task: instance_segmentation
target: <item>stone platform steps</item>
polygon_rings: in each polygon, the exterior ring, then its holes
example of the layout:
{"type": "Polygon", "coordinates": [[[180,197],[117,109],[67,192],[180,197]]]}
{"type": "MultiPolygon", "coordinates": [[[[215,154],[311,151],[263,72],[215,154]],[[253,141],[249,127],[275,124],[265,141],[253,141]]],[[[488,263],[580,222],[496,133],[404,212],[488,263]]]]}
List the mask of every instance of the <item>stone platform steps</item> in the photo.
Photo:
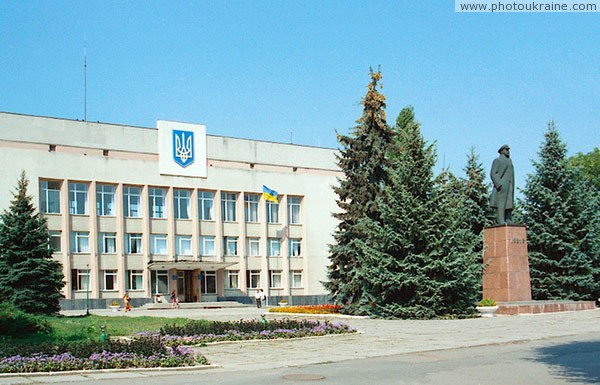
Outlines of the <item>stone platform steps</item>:
{"type": "MultiPolygon", "coordinates": [[[[185,303],[179,303],[179,307],[182,309],[211,309],[234,308],[247,307],[253,305],[248,305],[233,301],[224,301],[220,302],[207,302],[185,303]]],[[[147,303],[142,306],[143,309],[150,310],[162,310],[173,309],[172,304],[168,303],[164,303],[147,303]]]]}
{"type": "Polygon", "coordinates": [[[499,309],[495,314],[500,315],[536,314],[545,313],[571,311],[586,310],[592,310],[596,308],[595,301],[523,301],[519,302],[498,302],[499,309]]]}

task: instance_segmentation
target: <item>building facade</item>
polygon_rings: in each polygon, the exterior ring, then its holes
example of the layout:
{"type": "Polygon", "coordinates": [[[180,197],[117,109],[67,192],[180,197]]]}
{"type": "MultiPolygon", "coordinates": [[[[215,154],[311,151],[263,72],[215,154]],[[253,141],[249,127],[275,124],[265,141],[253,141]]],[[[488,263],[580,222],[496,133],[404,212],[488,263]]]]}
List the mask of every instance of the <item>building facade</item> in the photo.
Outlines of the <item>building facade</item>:
{"type": "Polygon", "coordinates": [[[20,173],[24,170],[30,182],[29,191],[43,216],[48,219],[49,239],[56,259],[62,263],[65,280],[63,308],[103,307],[127,293],[138,304],[155,300],[158,294],[166,297],[174,289],[182,302],[234,300],[249,303],[258,289],[263,289],[270,298],[291,298],[296,304],[323,301],[327,295],[322,283],[326,278],[328,249],[336,223],[332,215],[336,208],[333,186],[342,175],[336,164],[335,150],[330,149],[207,135],[203,125],[158,121],[156,129],[4,113],[0,113],[0,210],[8,207],[20,173]],[[278,202],[268,201],[263,194],[263,185],[278,192],[278,202]]]}

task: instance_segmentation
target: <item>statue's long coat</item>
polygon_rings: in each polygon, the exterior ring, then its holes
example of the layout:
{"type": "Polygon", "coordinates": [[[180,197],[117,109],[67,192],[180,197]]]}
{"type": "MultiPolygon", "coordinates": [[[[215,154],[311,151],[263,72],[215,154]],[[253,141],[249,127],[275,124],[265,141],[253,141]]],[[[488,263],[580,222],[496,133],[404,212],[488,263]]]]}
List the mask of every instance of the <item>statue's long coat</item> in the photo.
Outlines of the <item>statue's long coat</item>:
{"type": "Polygon", "coordinates": [[[512,160],[505,156],[501,155],[493,161],[491,172],[491,178],[494,185],[490,199],[490,207],[498,207],[499,202],[505,202],[505,209],[513,209],[514,189],[514,170],[512,160]],[[498,190],[498,186],[502,186],[499,192],[498,190]]]}

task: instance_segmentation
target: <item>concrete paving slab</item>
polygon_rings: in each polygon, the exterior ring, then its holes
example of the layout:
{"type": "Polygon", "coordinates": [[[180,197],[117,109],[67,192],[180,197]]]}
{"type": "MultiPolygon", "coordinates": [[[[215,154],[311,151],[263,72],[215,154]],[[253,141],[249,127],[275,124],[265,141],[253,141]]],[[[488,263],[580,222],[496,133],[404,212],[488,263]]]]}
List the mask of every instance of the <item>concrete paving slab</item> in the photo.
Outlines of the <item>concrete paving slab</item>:
{"type": "MultiPolygon", "coordinates": [[[[406,353],[426,354],[434,351],[491,345],[499,345],[561,337],[583,335],[600,337],[600,309],[574,312],[552,313],[504,317],[422,321],[408,320],[383,320],[358,318],[330,319],[334,322],[344,322],[362,332],[358,334],[291,340],[246,341],[242,343],[214,344],[198,348],[212,363],[220,366],[216,371],[228,371],[281,368],[302,365],[389,356],[406,353]]],[[[184,317],[194,319],[224,320],[259,319],[266,309],[248,308],[235,309],[198,309],[146,310],[138,309],[128,313],[105,310],[92,310],[93,314],[134,317],[139,316],[184,317]]],[[[47,383],[61,383],[53,380],[59,378],[63,381],[86,381],[83,375],[66,375],[48,377],[47,383]]],[[[27,376],[20,375],[11,378],[1,377],[0,381],[29,380],[27,376]]],[[[138,376],[143,374],[132,371],[118,374],[124,376],[138,376]]],[[[22,382],[0,382],[1,383],[26,383],[22,382]]]]}

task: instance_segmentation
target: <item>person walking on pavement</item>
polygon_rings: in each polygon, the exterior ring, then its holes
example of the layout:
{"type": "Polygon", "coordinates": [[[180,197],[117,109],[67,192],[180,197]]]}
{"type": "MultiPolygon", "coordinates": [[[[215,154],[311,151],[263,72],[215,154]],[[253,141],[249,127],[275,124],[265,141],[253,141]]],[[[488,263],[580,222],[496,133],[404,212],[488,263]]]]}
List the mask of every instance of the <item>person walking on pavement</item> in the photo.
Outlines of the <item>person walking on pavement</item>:
{"type": "Polygon", "coordinates": [[[255,296],[256,304],[257,308],[261,308],[262,306],[262,302],[263,294],[261,293],[262,291],[261,289],[257,289],[256,294],[255,292],[255,296]]]}
{"type": "Polygon", "coordinates": [[[172,307],[176,309],[179,309],[179,305],[176,291],[174,289],[171,293],[171,297],[172,307]]]}
{"type": "Polygon", "coordinates": [[[262,290],[264,289],[259,289],[261,296],[261,306],[267,306],[267,298],[266,293],[262,290]]]}
{"type": "Polygon", "coordinates": [[[133,307],[131,304],[131,299],[128,294],[129,293],[125,293],[123,297],[125,312],[130,312],[133,307]]]}

